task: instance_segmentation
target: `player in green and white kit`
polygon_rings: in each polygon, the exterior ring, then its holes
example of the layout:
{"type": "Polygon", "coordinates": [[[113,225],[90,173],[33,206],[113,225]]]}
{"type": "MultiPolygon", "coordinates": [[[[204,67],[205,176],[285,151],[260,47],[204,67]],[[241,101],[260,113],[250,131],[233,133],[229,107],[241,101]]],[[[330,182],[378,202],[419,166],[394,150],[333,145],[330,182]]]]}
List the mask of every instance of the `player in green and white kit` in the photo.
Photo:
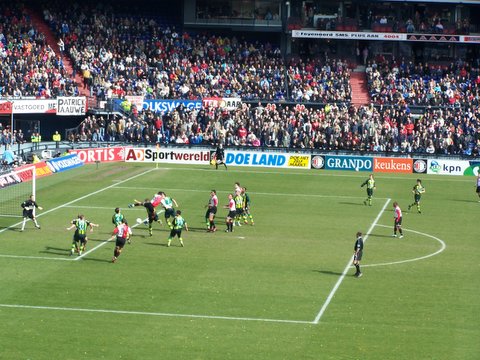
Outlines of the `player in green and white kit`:
{"type": "Polygon", "coordinates": [[[98,227],[99,225],[86,220],[84,215],[78,215],[78,218],[71,221],[71,226],[66,229],[69,230],[76,228],[73,238],[71,250],[69,255],[74,255],[74,252],[78,252],[78,255],[82,255],[86,248],[86,243],[88,242],[87,233],[87,228],[90,227],[90,231],[93,231],[93,226],[98,227]]]}
{"type": "Polygon", "coordinates": [[[418,213],[421,213],[420,203],[421,197],[422,194],[425,193],[425,189],[422,184],[421,179],[417,179],[417,184],[413,187],[412,192],[414,195],[414,201],[412,204],[408,205],[408,210],[412,209],[410,208],[412,207],[416,205],[416,206],[418,213]]]}
{"type": "Polygon", "coordinates": [[[176,236],[178,236],[178,238],[182,247],[184,246],[183,240],[181,235],[183,227],[187,232],[188,230],[188,226],[186,222],[182,216],[181,215],[181,211],[177,209],[174,219],[172,223],[170,235],[168,239],[167,247],[170,247],[172,239],[176,236]]]}
{"type": "Polygon", "coordinates": [[[114,213],[112,217],[112,223],[116,226],[120,225],[124,219],[124,215],[121,212],[119,207],[115,208],[114,213]]]}
{"type": "Polygon", "coordinates": [[[176,214],[175,215],[175,210],[173,206],[178,207],[176,200],[168,196],[164,193],[162,192],[163,197],[160,203],[164,209],[165,213],[164,212],[165,220],[170,229],[173,229],[172,223],[170,221],[170,217],[171,217],[175,218],[176,214]]]}
{"type": "Polygon", "coordinates": [[[373,175],[374,174],[370,174],[368,179],[363,183],[362,182],[361,187],[367,186],[367,197],[364,202],[364,205],[367,205],[372,206],[372,199],[374,190],[376,189],[375,182],[373,175]]]}
{"type": "Polygon", "coordinates": [[[242,190],[242,194],[244,205],[244,211],[243,215],[244,223],[247,224],[248,224],[247,216],[250,220],[253,227],[254,223],[253,217],[250,212],[251,204],[250,198],[248,193],[247,192],[247,188],[244,187],[242,190]]]}

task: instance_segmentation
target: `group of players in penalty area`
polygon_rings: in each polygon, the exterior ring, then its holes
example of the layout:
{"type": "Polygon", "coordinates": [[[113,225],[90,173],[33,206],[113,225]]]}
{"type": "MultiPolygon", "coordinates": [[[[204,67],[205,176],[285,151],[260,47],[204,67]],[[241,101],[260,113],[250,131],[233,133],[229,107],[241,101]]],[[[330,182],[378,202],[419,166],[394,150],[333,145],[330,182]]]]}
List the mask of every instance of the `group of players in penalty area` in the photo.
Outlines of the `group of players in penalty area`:
{"type": "MultiPolygon", "coordinates": [[[[165,223],[171,229],[167,242],[167,247],[171,246],[172,240],[177,237],[182,248],[184,244],[182,234],[182,229],[189,230],[181,210],[175,210],[178,205],[177,201],[162,191],[158,191],[151,199],[147,198],[143,201],[134,200],[128,207],[133,208],[140,205],[147,210],[147,217],[144,221],[140,218],[136,219],[137,224],[143,224],[148,225],[149,236],[153,236],[153,222],[163,224],[156,209],[159,205],[163,208],[165,223]]],[[[225,222],[227,227],[225,232],[233,232],[233,226],[241,226],[241,223],[254,225],[253,217],[250,212],[250,198],[245,187],[241,187],[237,181],[234,186],[234,192],[228,195],[228,204],[224,205],[228,212],[225,222]]],[[[77,253],[80,257],[85,251],[88,240],[87,231],[93,232],[93,228],[100,225],[86,219],[85,214],[80,214],[72,220],[66,230],[75,230],[70,251],[70,257],[77,253]]],[[[112,262],[116,262],[126,243],[131,243],[132,230],[121,210],[117,206],[112,217],[112,222],[115,227],[109,241],[115,240],[115,247],[112,262]]],[[[36,228],[40,229],[35,213],[35,209],[42,210],[44,209],[35,202],[35,197],[32,195],[21,204],[23,211],[23,220],[21,230],[24,231],[26,222],[30,219],[34,222],[36,228]]],[[[212,189],[210,196],[205,217],[208,232],[214,232],[218,229],[215,224],[218,202],[216,191],[212,189]]]]}
{"type": "MultiPolygon", "coordinates": [[[[152,222],[162,223],[155,208],[160,205],[164,208],[165,220],[170,230],[167,244],[168,248],[176,236],[183,248],[182,229],[188,230],[188,226],[180,210],[175,210],[173,206],[178,207],[176,200],[166,195],[164,191],[160,191],[151,198],[143,201],[134,200],[128,207],[143,206],[147,212],[147,217],[145,221],[137,217],[137,224],[145,223],[148,227],[150,236],[152,236],[152,222]]],[[[253,217],[250,212],[250,198],[245,187],[236,182],[234,186],[234,192],[228,195],[228,204],[224,205],[228,212],[225,222],[226,226],[225,232],[233,232],[233,226],[241,226],[241,223],[254,225],[253,217]]],[[[116,208],[111,220],[115,227],[110,240],[116,240],[112,262],[115,262],[120,255],[125,244],[130,242],[132,231],[120,208],[116,208]]],[[[85,250],[88,239],[87,230],[93,231],[93,227],[100,226],[86,219],[83,214],[79,214],[71,223],[67,230],[75,228],[70,255],[77,253],[81,255],[85,250]]],[[[215,190],[211,190],[209,202],[206,206],[207,210],[205,216],[207,232],[217,232],[215,221],[219,201],[215,190]]],[[[34,195],[31,196],[21,204],[23,211],[23,220],[20,232],[24,231],[26,223],[29,219],[33,221],[37,229],[41,229],[35,216],[35,209],[44,210],[36,203],[34,195]]],[[[363,254],[363,232],[357,232],[354,248],[353,263],[356,269],[354,276],[359,277],[363,275],[360,269],[360,264],[363,254]]],[[[411,191],[414,196],[414,202],[408,205],[408,211],[414,206],[421,215],[421,197],[426,191],[420,178],[416,182],[411,191]]],[[[402,211],[397,201],[393,202],[394,216],[393,236],[403,238],[402,223],[402,211]]],[[[376,188],[375,177],[371,173],[368,179],[362,183],[361,187],[366,186],[367,197],[364,201],[364,205],[372,206],[373,193],[376,188]]],[[[480,200],[480,173],[476,176],[475,189],[480,200]]]]}

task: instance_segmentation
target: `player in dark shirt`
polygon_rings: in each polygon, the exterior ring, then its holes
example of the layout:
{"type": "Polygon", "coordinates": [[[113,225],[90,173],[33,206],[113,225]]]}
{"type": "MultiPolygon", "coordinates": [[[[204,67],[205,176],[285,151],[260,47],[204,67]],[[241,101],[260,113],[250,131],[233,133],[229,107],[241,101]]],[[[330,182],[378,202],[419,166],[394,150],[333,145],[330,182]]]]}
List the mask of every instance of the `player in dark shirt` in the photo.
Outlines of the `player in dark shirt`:
{"type": "Polygon", "coordinates": [[[356,237],[356,239],[354,247],[353,264],[356,268],[356,273],[353,275],[356,277],[360,277],[364,274],[360,271],[360,262],[362,258],[363,254],[363,250],[364,244],[361,232],[357,232],[356,237]]]}
{"type": "Polygon", "coordinates": [[[223,164],[226,170],[227,170],[227,166],[224,159],[225,159],[224,149],[222,144],[219,144],[216,149],[215,154],[215,165],[217,170],[219,164],[223,164]]]}
{"type": "Polygon", "coordinates": [[[144,223],[148,224],[149,234],[151,237],[153,234],[152,224],[154,221],[159,222],[160,222],[154,206],[148,197],[145,201],[141,202],[137,200],[134,200],[134,203],[128,205],[131,208],[135,206],[143,206],[147,209],[148,223],[147,221],[144,223]]]}
{"type": "Polygon", "coordinates": [[[30,219],[35,223],[35,227],[40,230],[40,227],[37,221],[34,213],[34,209],[37,208],[42,211],[44,209],[41,207],[36,203],[34,195],[31,195],[30,197],[21,204],[21,206],[23,209],[23,221],[21,231],[24,231],[25,225],[28,219],[30,219]]]}

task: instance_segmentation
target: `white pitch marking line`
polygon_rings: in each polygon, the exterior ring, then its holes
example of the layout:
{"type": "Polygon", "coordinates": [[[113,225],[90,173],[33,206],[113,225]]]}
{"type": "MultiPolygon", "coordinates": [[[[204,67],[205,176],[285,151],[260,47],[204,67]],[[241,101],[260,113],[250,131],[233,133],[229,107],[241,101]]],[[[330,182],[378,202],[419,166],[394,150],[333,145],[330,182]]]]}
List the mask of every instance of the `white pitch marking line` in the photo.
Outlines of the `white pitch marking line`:
{"type": "MultiPolygon", "coordinates": [[[[72,260],[76,261],[80,259],[81,259],[92,252],[108,243],[113,240],[110,238],[102,242],[93,248],[85,252],[81,255],[72,260]]],[[[131,226],[132,229],[135,228],[140,225],[145,221],[149,219],[144,219],[143,218],[142,223],[137,223],[131,226]]],[[[158,215],[164,212],[164,210],[160,210],[157,214],[158,215]]]]}
{"type": "MultiPolygon", "coordinates": [[[[353,258],[353,254],[349,260],[342,273],[331,291],[328,296],[325,302],[315,318],[312,324],[318,324],[320,320],[327,308],[336,292],[343,281],[346,275],[350,268],[350,263],[351,265],[353,258]]],[[[392,199],[388,198],[385,203],[381,210],[371,225],[363,239],[364,243],[368,240],[368,236],[376,225],[391,200],[392,199]]]]}
{"type": "Polygon", "coordinates": [[[5,258],[12,258],[31,259],[49,260],[64,261],[72,261],[72,259],[66,258],[45,257],[33,256],[12,255],[8,255],[0,254],[0,257],[5,258]]]}
{"type": "MultiPolygon", "coordinates": [[[[444,251],[446,248],[446,243],[442,240],[439,238],[429,234],[403,228],[401,229],[408,232],[410,232],[414,233],[428,237],[429,237],[437,241],[441,244],[441,248],[435,252],[424,256],[411,259],[402,260],[393,262],[373,264],[363,264],[362,267],[368,267],[385,266],[399,264],[423,260],[437,255],[444,251]]],[[[382,227],[390,228],[391,226],[377,224],[377,226],[382,227]]]]}
{"type": "MultiPolygon", "coordinates": [[[[76,202],[84,199],[101,192],[112,188],[120,184],[136,178],[141,176],[154,170],[155,169],[150,169],[143,172],[134,176],[133,176],[114,184],[98,190],[89,194],[83,196],[71,201],[64,204],[48,210],[36,216],[39,217],[54,211],[68,206],[76,202]]],[[[76,260],[79,258],[73,259],[69,259],[49,257],[22,256],[20,255],[4,255],[0,254],[0,257],[15,258],[41,259],[71,261],[76,260]]],[[[15,224],[0,230],[0,234],[7,230],[17,226],[23,222],[19,222],[15,224]]],[[[87,254],[85,252],[82,256],[87,254]]]]}
{"type": "MultiPolygon", "coordinates": [[[[117,186],[119,184],[124,183],[131,180],[141,176],[154,170],[155,169],[150,169],[134,176],[128,178],[117,183],[113,184],[101,189],[95,191],[89,194],[83,196],[71,201],[64,204],[48,210],[44,211],[40,214],[35,216],[37,217],[37,218],[67,206],[72,204],[76,202],[97,194],[104,191],[112,188],[117,186]]],[[[19,222],[10,226],[0,230],[0,234],[7,230],[17,226],[21,224],[23,222],[19,222]]]]}
{"type": "MultiPolygon", "coordinates": [[[[62,206],[65,208],[81,208],[92,209],[111,210],[115,208],[113,207],[104,207],[88,206],[70,205],[66,205],[68,206],[62,206]]],[[[139,210],[144,210],[141,208],[130,208],[126,207],[128,208],[122,208],[122,211],[130,211],[134,210],[138,211],[139,210]]]]}
{"type": "Polygon", "coordinates": [[[0,304],[0,307],[11,308],[46,310],[52,310],[76,312],[105,313],[112,314],[135,315],[153,316],[172,317],[194,318],[207,319],[233,320],[244,321],[272,322],[277,323],[307,324],[313,324],[309,321],[291,320],[273,319],[261,318],[239,317],[219,316],[184,314],[165,313],[155,312],[128,311],[101,309],[70,308],[64,307],[34,306],[26,305],[0,304]]]}

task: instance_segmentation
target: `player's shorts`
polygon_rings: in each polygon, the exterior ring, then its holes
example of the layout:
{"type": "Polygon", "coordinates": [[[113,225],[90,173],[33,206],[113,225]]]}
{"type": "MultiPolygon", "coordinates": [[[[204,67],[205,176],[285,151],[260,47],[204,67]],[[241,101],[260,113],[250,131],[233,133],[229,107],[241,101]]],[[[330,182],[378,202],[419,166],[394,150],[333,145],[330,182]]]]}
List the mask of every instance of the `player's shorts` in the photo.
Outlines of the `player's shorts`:
{"type": "Polygon", "coordinates": [[[476,191],[476,192],[480,194],[480,186],[477,186],[476,191]]]}
{"type": "Polygon", "coordinates": [[[175,209],[171,208],[167,209],[165,209],[165,211],[164,215],[166,219],[170,217],[175,217],[175,209]]]}
{"type": "Polygon", "coordinates": [[[211,208],[210,206],[207,212],[209,214],[213,214],[214,216],[217,212],[217,208],[216,206],[212,206],[211,208]]]}
{"type": "Polygon", "coordinates": [[[234,219],[237,213],[235,212],[237,211],[229,211],[227,217],[233,219],[234,219]]]}
{"type": "Polygon", "coordinates": [[[421,195],[419,194],[415,194],[414,197],[414,201],[417,203],[419,203],[421,199],[421,195]]]}
{"type": "Polygon", "coordinates": [[[360,261],[361,260],[363,255],[363,251],[361,250],[359,251],[354,255],[354,259],[352,260],[356,261],[360,261]]]}
{"type": "Polygon", "coordinates": [[[170,232],[170,238],[175,238],[173,237],[178,236],[179,239],[181,237],[182,229],[172,229],[170,232]]]}
{"type": "Polygon", "coordinates": [[[34,215],[33,214],[33,210],[25,210],[24,208],[23,212],[23,216],[24,218],[28,218],[33,219],[34,215]]]}
{"type": "Polygon", "coordinates": [[[367,195],[369,196],[373,196],[373,188],[367,188],[367,195]]]}
{"type": "Polygon", "coordinates": [[[400,219],[395,219],[395,226],[401,226],[402,224],[402,217],[398,218],[400,219]]]}
{"type": "Polygon", "coordinates": [[[77,242],[85,243],[87,238],[86,235],[87,234],[74,234],[73,239],[76,243],[77,242]]]}
{"type": "Polygon", "coordinates": [[[154,211],[154,213],[149,213],[148,215],[149,223],[153,223],[154,221],[158,221],[158,213],[157,215],[154,211]]]}
{"type": "Polygon", "coordinates": [[[116,242],[115,245],[120,248],[123,248],[125,244],[127,239],[122,237],[117,236],[116,238],[116,242]]]}
{"type": "Polygon", "coordinates": [[[240,216],[243,215],[244,211],[244,209],[242,208],[237,208],[236,211],[236,215],[240,216]]]}

